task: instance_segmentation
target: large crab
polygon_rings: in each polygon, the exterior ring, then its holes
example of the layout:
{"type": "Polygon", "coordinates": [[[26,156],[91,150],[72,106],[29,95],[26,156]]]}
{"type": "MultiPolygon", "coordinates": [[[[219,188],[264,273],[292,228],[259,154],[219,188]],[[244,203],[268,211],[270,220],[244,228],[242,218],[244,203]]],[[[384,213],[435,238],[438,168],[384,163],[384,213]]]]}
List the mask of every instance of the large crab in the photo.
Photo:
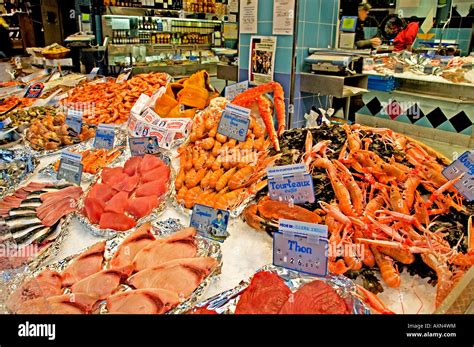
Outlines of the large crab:
{"type": "Polygon", "coordinates": [[[265,197],[256,204],[249,205],[243,212],[243,217],[247,224],[253,228],[258,230],[265,231],[270,234],[278,230],[278,219],[285,219],[305,222],[318,224],[321,223],[322,219],[318,214],[299,206],[295,205],[291,205],[284,201],[273,201],[266,197],[265,197]]]}
{"type": "Polygon", "coordinates": [[[284,92],[282,86],[277,82],[270,82],[247,90],[235,97],[232,103],[236,105],[248,108],[252,108],[256,104],[261,117],[264,122],[270,138],[275,149],[278,153],[280,151],[280,147],[278,139],[286,128],[286,112],[284,100],[284,92]],[[273,123],[272,110],[272,102],[264,95],[273,92],[274,96],[273,98],[277,116],[278,130],[276,131],[273,123]]]}

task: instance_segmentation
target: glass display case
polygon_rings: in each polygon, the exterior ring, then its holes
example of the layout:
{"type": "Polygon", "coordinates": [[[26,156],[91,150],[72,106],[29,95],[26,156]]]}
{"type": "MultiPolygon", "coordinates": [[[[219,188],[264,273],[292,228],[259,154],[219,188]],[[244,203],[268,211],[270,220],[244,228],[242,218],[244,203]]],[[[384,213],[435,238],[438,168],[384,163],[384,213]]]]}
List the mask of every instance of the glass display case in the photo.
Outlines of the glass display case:
{"type": "Polygon", "coordinates": [[[168,17],[145,14],[141,15],[107,14],[102,16],[102,33],[110,38],[108,49],[108,66],[132,66],[144,71],[155,70],[165,71],[174,76],[187,76],[202,68],[208,70],[211,74],[215,74],[217,64],[220,60],[214,54],[212,49],[222,46],[222,20],[168,17]]]}

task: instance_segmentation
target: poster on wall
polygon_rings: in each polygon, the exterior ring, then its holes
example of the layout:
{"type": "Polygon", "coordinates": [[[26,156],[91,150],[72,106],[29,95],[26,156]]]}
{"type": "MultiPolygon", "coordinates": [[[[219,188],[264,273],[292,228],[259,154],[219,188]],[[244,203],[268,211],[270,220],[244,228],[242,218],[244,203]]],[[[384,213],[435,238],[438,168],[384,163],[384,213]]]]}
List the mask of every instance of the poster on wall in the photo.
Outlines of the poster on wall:
{"type": "Polygon", "coordinates": [[[238,13],[239,7],[239,1],[237,0],[228,0],[228,9],[230,13],[238,13]]]}
{"type": "Polygon", "coordinates": [[[258,0],[241,0],[240,3],[240,24],[241,26],[240,33],[245,34],[252,34],[257,33],[257,28],[258,6],[258,0]]]}
{"type": "Polygon", "coordinates": [[[254,84],[261,84],[273,81],[274,75],[275,58],[277,42],[277,37],[273,36],[252,36],[250,43],[249,72],[249,83],[254,84]]]}
{"type": "Polygon", "coordinates": [[[273,35],[293,35],[294,21],[294,12],[295,0],[274,0],[273,17],[273,35]]]}

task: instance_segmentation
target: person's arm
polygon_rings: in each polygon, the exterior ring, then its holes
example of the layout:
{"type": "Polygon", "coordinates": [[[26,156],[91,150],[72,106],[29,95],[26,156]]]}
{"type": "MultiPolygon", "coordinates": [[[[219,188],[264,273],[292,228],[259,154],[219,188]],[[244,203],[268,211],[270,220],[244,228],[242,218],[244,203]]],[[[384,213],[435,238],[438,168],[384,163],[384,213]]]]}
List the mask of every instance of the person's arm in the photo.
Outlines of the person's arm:
{"type": "Polygon", "coordinates": [[[360,40],[355,42],[356,48],[359,49],[372,48],[372,44],[370,39],[363,39],[365,40],[360,40]]]}

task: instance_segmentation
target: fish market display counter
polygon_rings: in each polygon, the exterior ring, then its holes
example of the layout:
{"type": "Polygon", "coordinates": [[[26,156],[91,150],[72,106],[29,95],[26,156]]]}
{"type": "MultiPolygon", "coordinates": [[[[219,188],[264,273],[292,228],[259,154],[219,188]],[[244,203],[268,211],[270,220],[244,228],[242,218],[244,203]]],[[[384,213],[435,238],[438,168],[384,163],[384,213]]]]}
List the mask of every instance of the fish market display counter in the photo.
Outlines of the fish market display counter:
{"type": "Polygon", "coordinates": [[[440,136],[447,136],[450,142],[459,144],[468,147],[472,147],[474,143],[474,83],[454,83],[440,76],[430,75],[421,75],[410,72],[398,73],[387,75],[371,71],[365,73],[369,78],[368,93],[363,96],[364,106],[357,113],[356,121],[373,126],[377,124],[387,125],[387,121],[396,121],[390,123],[395,131],[403,131],[412,135],[421,135],[440,139],[439,131],[450,132],[440,136]]]}
{"type": "MultiPolygon", "coordinates": [[[[256,231],[250,227],[240,218],[230,220],[228,230],[231,236],[222,244],[223,266],[221,274],[217,280],[213,281],[205,293],[203,299],[209,298],[224,291],[235,287],[244,279],[252,277],[257,270],[264,266],[272,263],[272,252],[273,244],[272,239],[266,233],[256,231]]],[[[397,313],[434,313],[434,300],[436,288],[429,284],[427,279],[422,279],[417,276],[412,277],[406,271],[400,274],[402,279],[400,288],[394,289],[386,288],[384,292],[378,295],[390,309],[397,313]]],[[[80,251],[102,240],[101,238],[94,237],[79,221],[73,218],[70,225],[70,231],[63,241],[59,252],[56,256],[49,258],[48,264],[51,264],[68,256],[76,254],[80,251]]],[[[190,216],[174,208],[172,202],[168,200],[166,209],[159,219],[178,218],[183,225],[189,225],[190,216]]],[[[59,159],[57,155],[42,158],[38,170],[39,172],[44,167],[59,159]]],[[[24,184],[30,182],[52,182],[37,174],[24,184]]],[[[82,189],[87,190],[88,183],[82,183],[82,189]]]]}

